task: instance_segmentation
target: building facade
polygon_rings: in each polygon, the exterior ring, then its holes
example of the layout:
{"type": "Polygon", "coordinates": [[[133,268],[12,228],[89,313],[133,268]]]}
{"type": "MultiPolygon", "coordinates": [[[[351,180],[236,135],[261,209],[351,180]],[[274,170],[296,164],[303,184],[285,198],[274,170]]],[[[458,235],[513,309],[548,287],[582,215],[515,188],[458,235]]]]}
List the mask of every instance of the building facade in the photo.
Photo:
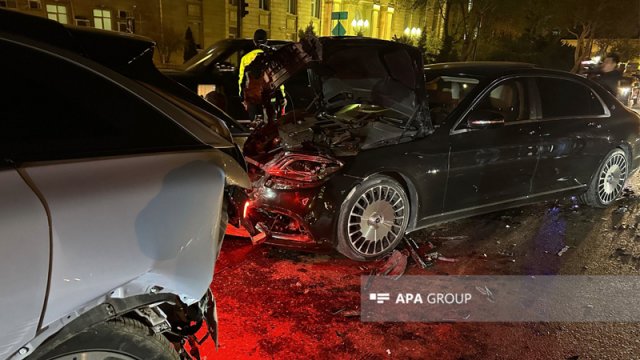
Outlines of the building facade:
{"type": "Polygon", "coordinates": [[[239,37],[250,38],[256,29],[263,28],[268,32],[270,38],[297,40],[299,31],[305,29],[311,22],[317,35],[329,36],[340,22],[347,34],[386,39],[404,35],[417,38],[425,27],[431,37],[439,37],[441,33],[441,21],[439,1],[433,0],[423,9],[413,9],[405,4],[411,1],[365,0],[246,0],[248,13],[241,21],[241,34],[238,34],[237,16],[239,0],[0,0],[0,6],[48,18],[66,24],[99,28],[108,30],[133,33],[152,38],[158,43],[159,62],[181,63],[186,29],[190,27],[197,45],[204,49],[220,39],[239,37]],[[346,19],[334,20],[331,14],[345,11],[346,19]]]}

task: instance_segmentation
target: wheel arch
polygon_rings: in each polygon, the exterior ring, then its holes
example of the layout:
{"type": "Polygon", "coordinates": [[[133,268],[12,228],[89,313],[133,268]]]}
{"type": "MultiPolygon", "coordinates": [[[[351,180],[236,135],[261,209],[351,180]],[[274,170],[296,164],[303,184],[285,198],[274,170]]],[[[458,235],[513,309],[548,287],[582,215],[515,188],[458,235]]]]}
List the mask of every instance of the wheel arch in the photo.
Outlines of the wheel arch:
{"type": "Polygon", "coordinates": [[[625,141],[621,141],[618,145],[617,147],[624,151],[628,157],[629,165],[633,166],[633,155],[632,146],[628,143],[625,141]]]}
{"type": "Polygon", "coordinates": [[[419,196],[416,188],[413,182],[405,175],[399,172],[395,171],[383,171],[370,176],[380,175],[387,176],[397,181],[403,188],[407,194],[409,199],[410,211],[410,219],[407,227],[406,232],[412,231],[416,226],[417,217],[417,213],[419,205],[419,196]]]}

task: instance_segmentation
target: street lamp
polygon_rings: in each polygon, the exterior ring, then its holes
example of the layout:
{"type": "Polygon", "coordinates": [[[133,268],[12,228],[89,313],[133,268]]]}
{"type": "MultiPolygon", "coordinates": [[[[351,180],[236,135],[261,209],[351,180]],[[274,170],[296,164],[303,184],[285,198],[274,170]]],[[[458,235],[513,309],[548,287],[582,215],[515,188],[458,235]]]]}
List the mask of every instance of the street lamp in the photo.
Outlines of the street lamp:
{"type": "Polygon", "coordinates": [[[403,34],[411,38],[416,38],[420,36],[422,31],[420,28],[412,27],[406,27],[403,34]]]}
{"type": "Polygon", "coordinates": [[[363,33],[367,29],[369,28],[369,21],[365,19],[366,20],[360,19],[356,19],[354,18],[351,23],[351,25],[354,30],[357,34],[363,33]]]}

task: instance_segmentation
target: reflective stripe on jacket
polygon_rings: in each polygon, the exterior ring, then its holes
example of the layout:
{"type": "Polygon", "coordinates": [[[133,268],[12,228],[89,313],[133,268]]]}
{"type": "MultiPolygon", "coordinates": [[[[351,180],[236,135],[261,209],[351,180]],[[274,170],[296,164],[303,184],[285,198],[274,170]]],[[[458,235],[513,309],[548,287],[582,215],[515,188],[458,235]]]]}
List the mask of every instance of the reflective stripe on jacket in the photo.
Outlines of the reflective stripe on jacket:
{"type": "Polygon", "coordinates": [[[256,49],[249,52],[242,57],[240,62],[239,73],[239,78],[238,82],[239,88],[239,94],[241,95],[244,87],[243,85],[243,81],[245,73],[245,68],[253,62],[257,56],[264,51],[260,49],[256,49]]]}

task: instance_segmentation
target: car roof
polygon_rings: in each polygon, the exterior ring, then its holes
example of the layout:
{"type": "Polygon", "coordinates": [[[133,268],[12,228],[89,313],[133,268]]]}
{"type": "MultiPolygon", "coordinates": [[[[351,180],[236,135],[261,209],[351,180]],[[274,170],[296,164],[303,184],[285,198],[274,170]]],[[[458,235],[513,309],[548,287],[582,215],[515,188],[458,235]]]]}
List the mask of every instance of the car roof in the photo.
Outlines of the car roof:
{"type": "Polygon", "coordinates": [[[429,64],[424,67],[425,75],[433,74],[455,76],[465,76],[480,77],[488,79],[493,79],[505,76],[517,74],[530,75],[550,75],[570,78],[581,81],[585,80],[584,78],[575,74],[565,71],[539,67],[534,64],[517,62],[485,61],[476,61],[474,62],[456,62],[429,64]]]}

